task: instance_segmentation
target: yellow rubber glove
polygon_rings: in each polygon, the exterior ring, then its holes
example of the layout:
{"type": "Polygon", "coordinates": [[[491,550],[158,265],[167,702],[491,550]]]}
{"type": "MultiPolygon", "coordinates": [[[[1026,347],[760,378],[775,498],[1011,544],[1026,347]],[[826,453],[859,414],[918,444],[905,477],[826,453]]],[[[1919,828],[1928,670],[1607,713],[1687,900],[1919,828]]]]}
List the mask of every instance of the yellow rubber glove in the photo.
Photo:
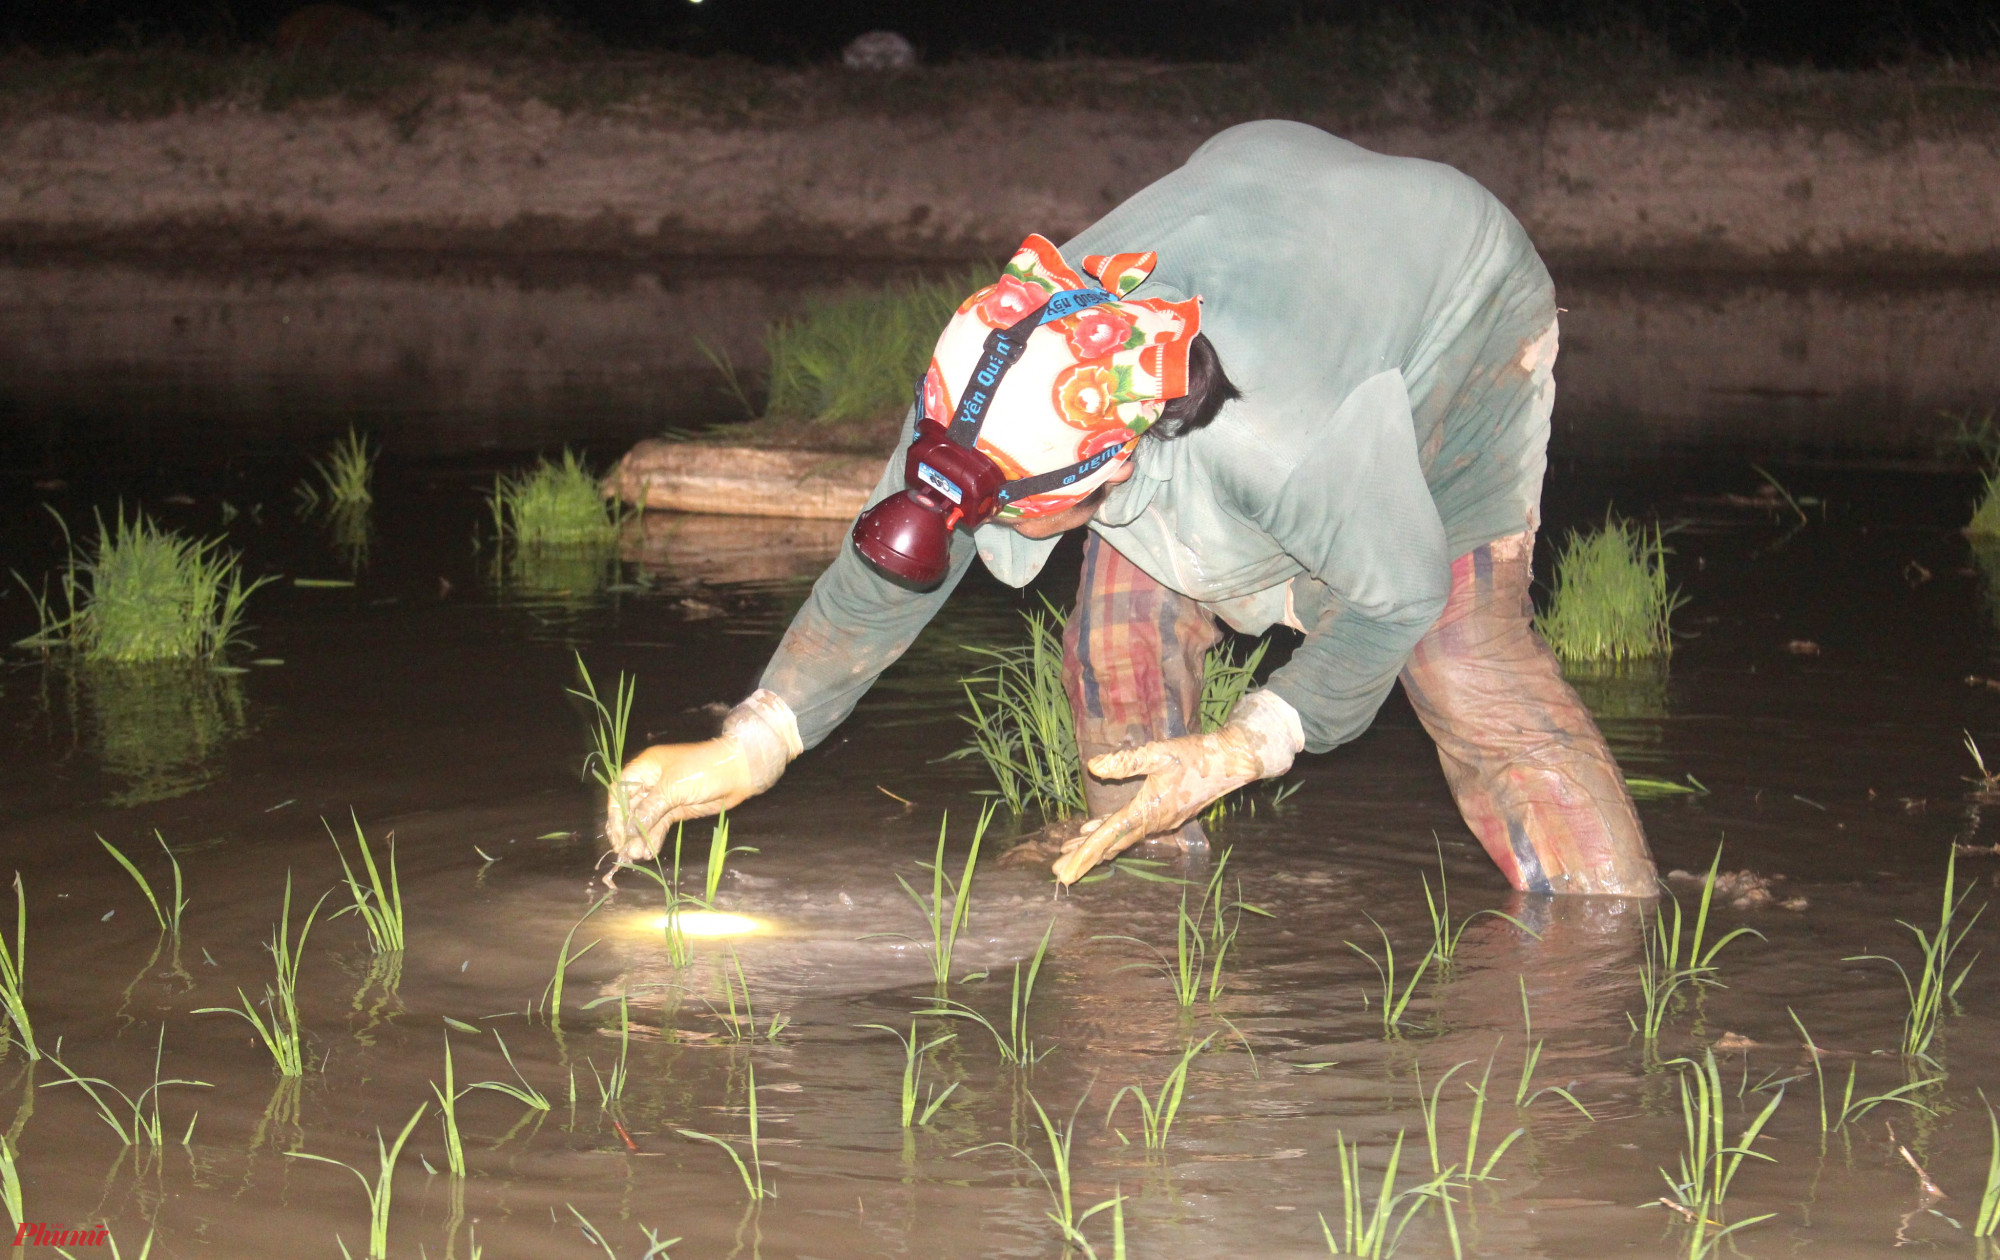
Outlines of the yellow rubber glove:
{"type": "Polygon", "coordinates": [[[1052,867],[1059,881],[1067,886],[1098,864],[1146,837],[1171,833],[1229,792],[1261,779],[1285,773],[1304,742],[1297,711],[1274,693],[1259,690],[1242,699],[1226,725],[1215,731],[1163,740],[1094,757],[1088,767],[1100,779],[1146,778],[1136,798],[1108,816],[1086,822],[1080,834],[1064,844],[1063,855],[1052,867]]]}
{"type": "Polygon", "coordinates": [[[719,737],[698,743],[652,746],[628,761],[608,795],[605,834],[621,863],[645,862],[659,851],[668,828],[676,822],[712,815],[734,806],[774,785],[788,763],[802,751],[794,714],[777,694],[761,689],[730,712],[719,737]]]}

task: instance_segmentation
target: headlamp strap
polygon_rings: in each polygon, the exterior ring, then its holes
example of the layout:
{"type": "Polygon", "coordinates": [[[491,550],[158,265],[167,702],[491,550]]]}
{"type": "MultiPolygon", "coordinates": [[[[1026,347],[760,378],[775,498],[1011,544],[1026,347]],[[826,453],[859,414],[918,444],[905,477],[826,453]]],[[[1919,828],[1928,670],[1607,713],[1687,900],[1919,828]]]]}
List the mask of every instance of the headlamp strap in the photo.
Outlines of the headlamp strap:
{"type": "Polygon", "coordinates": [[[1086,459],[1057,470],[1007,482],[995,495],[997,502],[1004,506],[1019,500],[1060,489],[1097,471],[1120,456],[1126,448],[1121,444],[1105,448],[1086,459]]]}
{"type": "MultiPolygon", "coordinates": [[[[1024,353],[1031,333],[1039,326],[1095,306],[1115,301],[1117,297],[1101,287],[1060,291],[1050,296],[1044,303],[1007,327],[992,330],[985,339],[983,356],[968,379],[947,430],[948,439],[961,446],[973,449],[1001,380],[1024,353]]],[[[922,414],[921,385],[919,386],[918,413],[922,414]]]]}

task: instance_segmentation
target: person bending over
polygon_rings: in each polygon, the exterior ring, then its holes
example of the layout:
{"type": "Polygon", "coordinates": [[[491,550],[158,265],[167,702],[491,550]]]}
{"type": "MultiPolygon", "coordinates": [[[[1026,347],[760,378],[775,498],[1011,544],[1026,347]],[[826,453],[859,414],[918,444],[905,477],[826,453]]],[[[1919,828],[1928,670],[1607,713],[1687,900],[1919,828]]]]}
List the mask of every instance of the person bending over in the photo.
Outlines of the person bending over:
{"type": "Polygon", "coordinates": [[[1656,871],[1623,779],[1595,724],[1531,625],[1530,570],[1554,389],[1557,319],[1550,277],[1518,221],[1476,181],[1442,164],[1378,155],[1305,125],[1270,120],[1231,128],[1061,248],[1030,235],[997,280],[968,297],[944,328],[897,447],[847,546],[821,577],[749,696],[709,742],[650,747],[624,767],[626,805],[611,808],[606,831],[622,860],[650,858],[671,823],[732,807],[773,785],[791,759],[822,741],[917,636],[976,558],[1016,588],[1035,577],[1062,532],[1086,528],[1081,582],[1064,637],[1064,668],[1092,814],[1053,867],[1065,884],[1142,838],[1171,836],[1227,792],[1286,771],[1300,751],[1328,752],[1364,732],[1397,678],[1429,734],[1466,823],[1513,886],[1530,892],[1653,895],[1656,871]],[[1292,657],[1211,733],[1198,723],[1203,661],[1221,622],[1252,636],[1282,623],[1305,635],[1292,657]]]}

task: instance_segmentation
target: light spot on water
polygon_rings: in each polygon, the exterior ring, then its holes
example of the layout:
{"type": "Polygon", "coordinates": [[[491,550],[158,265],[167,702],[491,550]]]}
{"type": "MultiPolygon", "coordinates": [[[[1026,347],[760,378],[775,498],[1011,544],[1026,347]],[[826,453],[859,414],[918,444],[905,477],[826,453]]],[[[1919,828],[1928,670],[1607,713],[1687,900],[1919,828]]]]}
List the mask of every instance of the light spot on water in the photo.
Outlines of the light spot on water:
{"type": "MultiPolygon", "coordinates": [[[[684,935],[695,937],[719,937],[749,935],[770,931],[770,924],[746,915],[714,911],[685,911],[678,916],[680,929],[684,935]]],[[[649,916],[645,923],[654,931],[665,931],[668,917],[663,914],[649,916]]]]}

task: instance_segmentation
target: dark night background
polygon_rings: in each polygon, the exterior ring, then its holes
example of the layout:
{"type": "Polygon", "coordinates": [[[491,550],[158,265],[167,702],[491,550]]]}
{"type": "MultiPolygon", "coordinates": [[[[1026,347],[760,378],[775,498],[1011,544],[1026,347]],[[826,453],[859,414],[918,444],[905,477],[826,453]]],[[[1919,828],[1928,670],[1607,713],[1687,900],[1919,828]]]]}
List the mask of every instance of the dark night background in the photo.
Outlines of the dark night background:
{"type": "MultiPolygon", "coordinates": [[[[1280,42],[1300,24],[1398,28],[1418,38],[1477,40],[1530,31],[1552,34],[1617,33],[1638,36],[1688,58],[1847,68],[1918,58],[1991,56],[2000,45],[2000,0],[1816,0],[1620,0],[1442,0],[1154,0],[1114,5],[1057,0],[989,0],[985,3],[891,0],[872,3],[818,3],[806,0],[546,0],[535,3],[390,3],[356,0],[353,6],[404,29],[505,22],[525,15],[551,20],[573,40],[619,47],[736,55],[777,62],[824,60],[860,32],[885,28],[906,34],[926,57],[1091,55],[1209,60],[1234,57],[1280,42]]],[[[0,7],[0,43],[50,52],[75,52],[158,43],[220,49],[269,41],[298,0],[18,0],[0,7]]]]}

